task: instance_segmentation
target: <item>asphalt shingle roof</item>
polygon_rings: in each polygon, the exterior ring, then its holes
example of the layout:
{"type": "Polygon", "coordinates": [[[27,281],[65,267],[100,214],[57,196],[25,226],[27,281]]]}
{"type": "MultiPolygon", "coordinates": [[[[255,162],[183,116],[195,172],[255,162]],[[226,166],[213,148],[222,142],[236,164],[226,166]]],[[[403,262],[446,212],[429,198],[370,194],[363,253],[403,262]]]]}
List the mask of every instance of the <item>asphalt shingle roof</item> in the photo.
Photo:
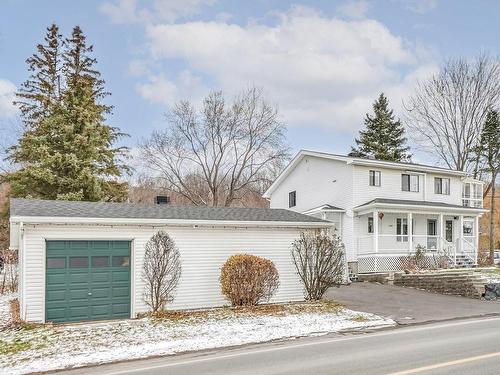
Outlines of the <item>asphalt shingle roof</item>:
{"type": "Polygon", "coordinates": [[[272,222],[323,223],[328,223],[320,219],[285,209],[221,207],[180,206],[136,204],[130,203],[92,202],[68,201],[35,200],[29,199],[10,199],[10,216],[39,217],[71,217],[94,218],[157,219],[200,220],[229,221],[240,221],[257,222],[261,221],[272,222]]]}
{"type": "Polygon", "coordinates": [[[384,204],[391,204],[417,206],[441,207],[446,208],[452,208],[475,209],[479,209],[474,207],[468,207],[460,205],[449,204],[441,202],[418,201],[412,200],[405,200],[382,198],[377,198],[354,208],[360,208],[367,205],[379,203],[384,204]]]}

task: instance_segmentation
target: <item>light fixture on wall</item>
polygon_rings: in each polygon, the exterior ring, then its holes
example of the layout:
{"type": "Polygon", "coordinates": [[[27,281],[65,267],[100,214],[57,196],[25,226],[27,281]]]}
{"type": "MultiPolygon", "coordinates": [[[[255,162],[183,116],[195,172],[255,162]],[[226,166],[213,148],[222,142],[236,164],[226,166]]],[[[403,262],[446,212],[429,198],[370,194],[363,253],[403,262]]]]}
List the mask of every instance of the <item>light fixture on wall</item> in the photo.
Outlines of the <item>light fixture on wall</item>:
{"type": "Polygon", "coordinates": [[[382,220],[384,216],[384,213],[382,212],[381,211],[378,215],[379,219],[382,220]]]}

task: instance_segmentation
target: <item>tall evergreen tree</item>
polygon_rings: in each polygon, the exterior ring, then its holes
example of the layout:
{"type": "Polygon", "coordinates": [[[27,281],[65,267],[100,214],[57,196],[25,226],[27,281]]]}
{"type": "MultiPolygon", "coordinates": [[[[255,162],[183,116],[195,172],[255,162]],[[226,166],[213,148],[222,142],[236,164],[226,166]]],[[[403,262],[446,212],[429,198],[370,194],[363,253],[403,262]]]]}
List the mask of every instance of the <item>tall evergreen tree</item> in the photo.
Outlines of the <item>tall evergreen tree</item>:
{"type": "MultiPolygon", "coordinates": [[[[85,36],[77,25],[73,30],[71,37],[64,40],[62,53],[58,57],[57,63],[60,67],[60,95],[58,100],[51,100],[43,115],[33,116],[33,112],[22,112],[23,120],[31,126],[26,128],[18,143],[9,150],[9,158],[22,168],[8,176],[14,196],[53,199],[122,201],[127,198],[127,184],[119,181],[120,176],[129,170],[123,163],[127,148],[113,146],[123,134],[118,129],[105,124],[105,118],[113,108],[102,103],[102,99],[109,95],[104,89],[104,83],[95,67],[96,59],[91,56],[93,47],[87,45],[85,36]]],[[[47,102],[49,95],[42,99],[28,97],[27,104],[37,108],[39,102],[47,102]]]]}
{"type": "Polygon", "coordinates": [[[405,162],[410,160],[411,156],[408,152],[409,148],[406,144],[407,139],[404,136],[405,131],[399,120],[396,120],[393,114],[393,110],[389,110],[387,98],[382,92],[373,105],[374,117],[372,117],[367,113],[364,121],[366,129],[360,132],[360,138],[355,138],[356,147],[352,147],[349,156],[357,157],[372,158],[390,161],[405,162]]]}
{"type": "Polygon", "coordinates": [[[490,110],[487,114],[486,119],[481,134],[478,154],[479,154],[484,166],[484,171],[491,176],[491,195],[489,240],[490,260],[491,264],[493,264],[495,244],[494,241],[494,221],[495,205],[496,183],[497,177],[500,173],[500,116],[497,110],[490,110]]]}
{"type": "Polygon", "coordinates": [[[53,24],[47,29],[44,39],[45,43],[38,44],[36,48],[37,52],[30,56],[26,61],[31,76],[22,84],[20,90],[16,93],[17,99],[15,103],[20,109],[22,118],[26,127],[35,126],[38,121],[45,116],[50,115],[50,110],[51,106],[59,102],[61,98],[61,89],[62,59],[61,57],[63,41],[57,25],[53,24]]]}

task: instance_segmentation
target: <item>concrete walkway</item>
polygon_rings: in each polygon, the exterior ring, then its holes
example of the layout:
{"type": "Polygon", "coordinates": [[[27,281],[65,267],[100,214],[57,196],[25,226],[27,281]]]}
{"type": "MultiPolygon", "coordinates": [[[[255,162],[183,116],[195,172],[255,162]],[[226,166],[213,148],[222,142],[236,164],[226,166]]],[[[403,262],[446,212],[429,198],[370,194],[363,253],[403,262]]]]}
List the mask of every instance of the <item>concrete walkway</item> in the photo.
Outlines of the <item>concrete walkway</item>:
{"type": "Polygon", "coordinates": [[[410,324],[487,315],[494,314],[500,314],[500,302],[492,301],[486,301],[461,297],[436,294],[415,289],[367,282],[358,282],[350,285],[330,289],[327,293],[326,298],[334,300],[344,305],[350,309],[373,313],[379,315],[392,318],[400,324],[410,324]]]}

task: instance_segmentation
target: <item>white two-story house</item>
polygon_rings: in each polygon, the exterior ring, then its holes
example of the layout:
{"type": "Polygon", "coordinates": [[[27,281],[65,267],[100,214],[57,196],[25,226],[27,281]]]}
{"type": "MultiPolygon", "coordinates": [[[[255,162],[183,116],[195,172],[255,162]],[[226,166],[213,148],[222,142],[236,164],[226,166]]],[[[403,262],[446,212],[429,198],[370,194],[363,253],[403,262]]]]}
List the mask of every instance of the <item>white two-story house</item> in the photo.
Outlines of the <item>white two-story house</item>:
{"type": "Polygon", "coordinates": [[[270,200],[270,208],[285,208],[332,221],[336,231],[341,237],[345,245],[348,264],[354,273],[362,273],[400,270],[408,254],[413,254],[418,245],[424,247],[427,255],[444,254],[452,265],[462,265],[471,266],[477,263],[479,217],[485,212],[482,199],[483,183],[468,177],[467,173],[420,164],[391,162],[351,157],[303,150],[299,152],[277,179],[263,195],[270,200]]]}

